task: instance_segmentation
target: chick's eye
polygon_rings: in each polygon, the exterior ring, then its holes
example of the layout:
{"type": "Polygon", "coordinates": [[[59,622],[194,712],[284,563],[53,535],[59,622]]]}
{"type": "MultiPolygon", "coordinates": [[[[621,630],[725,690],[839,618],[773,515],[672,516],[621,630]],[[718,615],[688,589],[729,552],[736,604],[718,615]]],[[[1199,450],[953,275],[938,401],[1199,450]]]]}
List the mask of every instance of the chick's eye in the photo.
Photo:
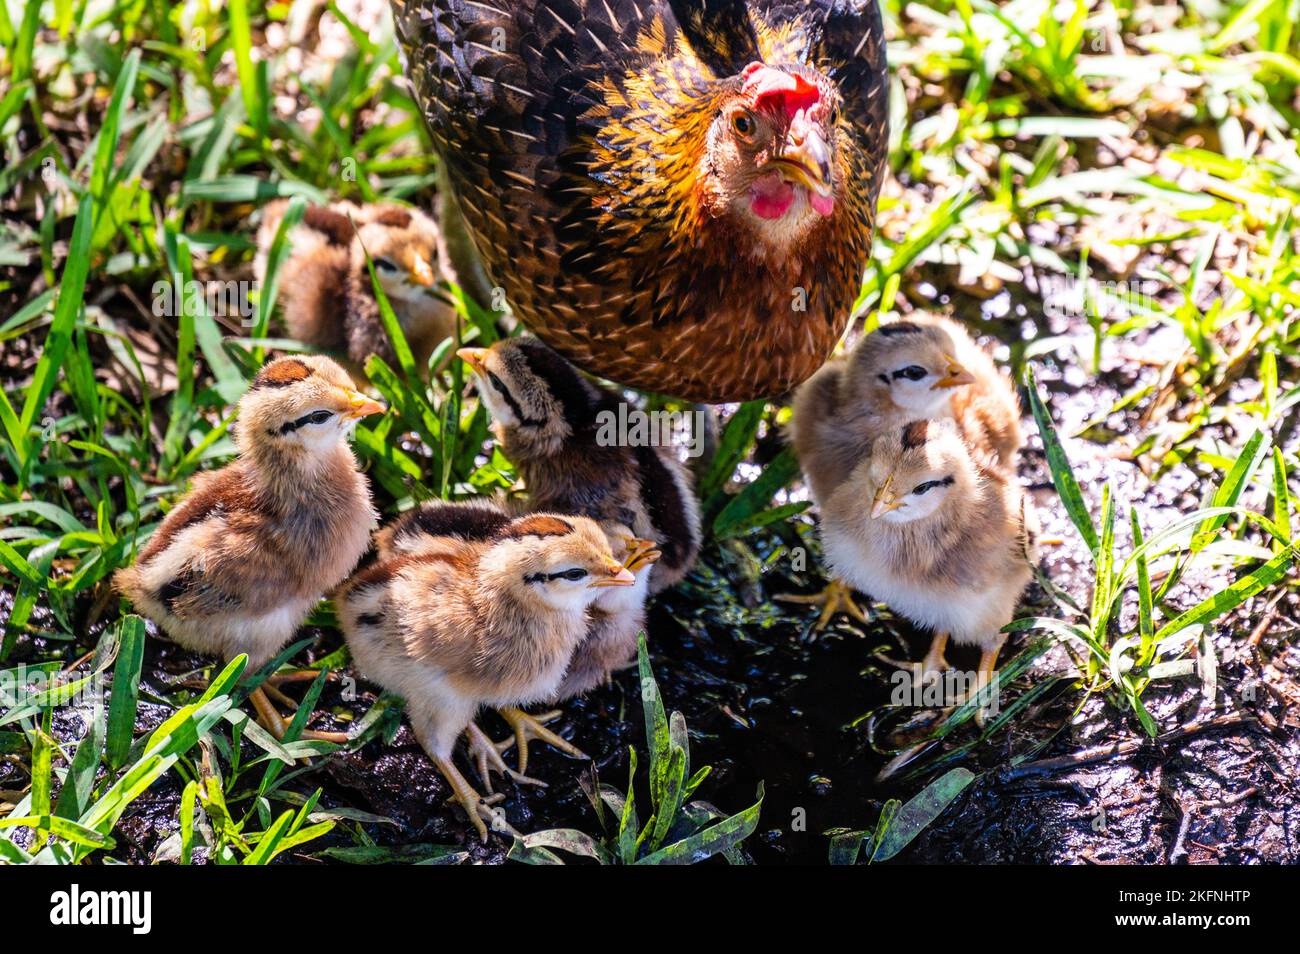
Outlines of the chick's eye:
{"type": "Polygon", "coordinates": [[[391,260],[385,257],[379,257],[374,259],[374,264],[379,271],[392,272],[397,272],[397,265],[391,260]]]}
{"type": "Polygon", "coordinates": [[[731,122],[733,130],[739,135],[747,138],[753,135],[756,128],[755,122],[753,118],[748,112],[741,111],[736,113],[732,117],[731,122]]]}
{"type": "Polygon", "coordinates": [[[953,478],[950,476],[941,479],[926,481],[919,484],[913,488],[912,493],[915,495],[920,496],[937,487],[948,486],[953,483],[953,478]]]}
{"type": "Polygon", "coordinates": [[[326,410],[319,410],[311,413],[307,417],[307,423],[317,425],[326,423],[334,416],[333,412],[326,410]]]}
{"type": "Polygon", "coordinates": [[[589,575],[587,570],[580,568],[574,568],[554,574],[555,578],[576,582],[586,578],[589,575]]]}
{"type": "Polygon", "coordinates": [[[903,378],[912,381],[919,381],[927,376],[926,370],[919,366],[913,365],[894,372],[894,378],[903,378]]]}
{"type": "Polygon", "coordinates": [[[495,390],[502,395],[506,395],[508,392],[500,378],[495,373],[489,372],[489,380],[495,390]]]}

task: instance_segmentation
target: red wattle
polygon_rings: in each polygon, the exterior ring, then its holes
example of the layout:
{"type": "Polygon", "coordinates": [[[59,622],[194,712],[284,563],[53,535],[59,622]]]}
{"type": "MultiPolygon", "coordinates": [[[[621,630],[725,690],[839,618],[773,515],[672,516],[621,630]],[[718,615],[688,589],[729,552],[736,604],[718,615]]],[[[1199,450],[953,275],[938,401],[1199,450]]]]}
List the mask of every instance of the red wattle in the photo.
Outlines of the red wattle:
{"type": "Polygon", "coordinates": [[[777,175],[773,174],[764,177],[755,183],[751,191],[751,210],[761,218],[772,220],[778,219],[785,215],[795,200],[794,187],[777,175]]]}
{"type": "Polygon", "coordinates": [[[834,196],[824,196],[811,190],[809,193],[809,200],[814,210],[820,215],[824,217],[828,217],[833,214],[835,202],[834,196]]]}

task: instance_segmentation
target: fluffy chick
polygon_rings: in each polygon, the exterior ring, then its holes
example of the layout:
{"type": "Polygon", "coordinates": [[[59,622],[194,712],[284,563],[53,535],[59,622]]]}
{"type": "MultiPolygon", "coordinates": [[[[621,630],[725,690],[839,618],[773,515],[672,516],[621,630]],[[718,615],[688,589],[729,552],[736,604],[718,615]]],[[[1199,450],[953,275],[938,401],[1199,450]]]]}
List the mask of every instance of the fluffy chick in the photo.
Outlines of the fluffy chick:
{"type": "MultiPolygon", "coordinates": [[[[813,499],[822,505],[866,456],[872,439],[912,421],[946,418],[954,419],[967,445],[978,459],[1012,473],[1018,450],[1023,445],[1018,398],[1009,379],[959,324],[942,317],[920,316],[913,319],[885,324],[862,338],[848,355],[829,362],[796,392],[789,432],[813,499]]],[[[780,597],[789,601],[814,603],[824,608],[816,628],[822,629],[840,608],[862,621],[866,618],[840,580],[836,580],[821,593],[805,597],[780,597]]]]}
{"type": "Polygon", "coordinates": [[[848,355],[828,363],[796,393],[790,432],[815,500],[825,500],[864,456],[869,442],[887,430],[915,420],[954,418],[973,453],[1000,466],[1012,466],[1017,452],[1024,443],[1019,402],[1010,379],[998,369],[991,356],[979,346],[959,324],[942,317],[926,316],[885,324],[862,338],[848,355]]]}
{"type": "MultiPolygon", "coordinates": [[[[392,366],[397,360],[383,323],[364,256],[368,251],[380,284],[399,321],[419,367],[426,367],[430,355],[440,342],[456,333],[456,314],[449,301],[436,287],[439,280],[449,280],[447,255],[440,230],[430,217],[415,209],[389,204],[359,205],[343,202],[327,206],[308,206],[299,225],[289,235],[292,251],[280,269],[279,301],[287,329],[294,338],[339,355],[359,377],[369,354],[377,354],[392,366]]],[[[259,232],[255,272],[259,282],[265,279],[267,255],[288,203],[284,199],[267,205],[259,232]]]]}
{"type": "Polygon", "coordinates": [[[511,338],[494,343],[490,348],[463,348],[457,353],[472,369],[479,395],[493,417],[493,429],[503,453],[511,460],[525,483],[531,508],[590,516],[615,534],[618,527],[629,528],[636,537],[653,541],[661,555],[649,578],[649,593],[656,594],[680,581],[695,562],[701,543],[700,517],[689,472],[668,446],[624,446],[600,439],[602,412],[617,416],[620,396],[583,375],[557,353],[534,338],[511,338]]]}
{"type": "Polygon", "coordinates": [[[972,455],[951,421],[917,421],[888,430],[871,443],[869,454],[823,502],[821,532],[826,557],[838,577],[888,604],[894,611],[936,632],[923,666],[928,672],[948,668],[943,654],[949,636],[959,644],[976,644],[983,650],[978,674],[982,686],[993,674],[998,653],[1006,638],[999,630],[1011,620],[1022,593],[1031,578],[1031,540],[1037,529],[1032,510],[1016,479],[972,455]]]}
{"type": "MultiPolygon", "coordinates": [[[[316,603],[351,572],[367,549],[376,518],[366,478],[359,473],[347,440],[359,419],[384,410],[382,405],[357,392],[351,380],[336,363],[322,355],[278,359],[264,366],[239,404],[236,435],[239,457],[221,470],[198,477],[192,489],[167,516],[132,565],[114,575],[115,586],[174,641],[192,650],[228,659],[246,652],[250,671],[268,663],[292,637],[316,603]]],[[[283,736],[283,724],[260,688],[249,696],[268,730],[283,736]]]]}
{"type": "Polygon", "coordinates": [[[368,679],[404,697],[413,730],[485,841],[494,814],[452,763],[452,748],[461,731],[470,730],[473,754],[505,771],[495,751],[471,723],[482,705],[507,709],[554,697],[575,650],[588,633],[590,607],[606,587],[631,586],[635,577],[613,557],[601,527],[586,518],[535,514],[511,520],[481,505],[443,504],[423,511],[419,544],[399,527],[382,538],[388,556],[355,576],[336,597],[341,626],[359,671],[368,679]]]}
{"type": "MultiPolygon", "coordinates": [[[[582,694],[606,682],[614,670],[626,664],[636,651],[637,637],[644,627],[650,570],[660,554],[649,541],[638,539],[624,525],[603,526],[612,554],[635,578],[633,585],[603,588],[590,608],[587,633],[574,652],[561,684],[545,702],[553,705],[582,694]]],[[[503,505],[488,501],[452,503],[428,502],[403,514],[375,534],[380,561],[404,554],[445,552],[462,541],[488,541],[512,519],[503,505]]],[[[513,707],[500,712],[515,732],[511,741],[519,747],[519,773],[526,772],[529,739],[540,739],[574,757],[586,756],[566,740],[545,728],[545,723],[558,716],[558,712],[533,717],[513,707]]],[[[488,765],[480,758],[480,775],[486,784],[488,765]]],[[[509,743],[497,743],[497,749],[509,748],[509,743]]]]}

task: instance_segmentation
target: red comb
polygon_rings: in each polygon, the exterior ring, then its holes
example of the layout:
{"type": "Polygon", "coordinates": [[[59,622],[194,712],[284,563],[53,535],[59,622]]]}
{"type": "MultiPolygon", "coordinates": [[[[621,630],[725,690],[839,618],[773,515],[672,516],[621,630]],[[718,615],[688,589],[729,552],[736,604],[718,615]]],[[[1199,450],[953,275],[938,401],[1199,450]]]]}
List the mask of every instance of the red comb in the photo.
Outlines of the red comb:
{"type": "Polygon", "coordinates": [[[752,97],[756,108],[772,107],[780,110],[790,117],[820,101],[820,92],[817,86],[799,75],[755,62],[748,65],[742,73],[743,81],[742,92],[752,97]]]}

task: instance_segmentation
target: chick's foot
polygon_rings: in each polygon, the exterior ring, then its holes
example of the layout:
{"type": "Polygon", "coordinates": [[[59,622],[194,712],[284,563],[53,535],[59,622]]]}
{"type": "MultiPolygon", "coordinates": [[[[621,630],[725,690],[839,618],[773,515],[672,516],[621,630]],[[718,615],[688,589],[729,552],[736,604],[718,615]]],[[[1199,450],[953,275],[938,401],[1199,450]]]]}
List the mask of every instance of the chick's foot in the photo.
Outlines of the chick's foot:
{"type": "Polygon", "coordinates": [[[870,620],[867,614],[854,600],[851,588],[841,580],[834,579],[821,591],[814,594],[777,594],[776,599],[786,602],[819,606],[823,609],[812,632],[819,633],[823,631],[835,614],[842,611],[854,619],[864,624],[869,624],[870,620]]]}
{"type": "Polygon", "coordinates": [[[528,757],[528,743],[533,740],[541,741],[559,750],[568,757],[579,759],[589,759],[588,755],[560,736],[546,728],[546,724],[558,718],[562,713],[558,710],[533,716],[517,708],[509,707],[497,710],[513,730],[513,738],[504,740],[496,744],[497,751],[503,753],[515,744],[519,747],[518,768],[519,773],[526,772],[528,757]]]}
{"type": "Polygon", "coordinates": [[[454,799],[459,803],[478,832],[482,842],[487,843],[489,825],[495,830],[513,835],[519,834],[506,820],[503,812],[491,806],[502,796],[494,796],[488,799],[482,797],[458,770],[449,758],[432,756],[433,761],[452,789],[454,799]]]}
{"type": "MultiPolygon", "coordinates": [[[[261,686],[249,693],[248,698],[256,713],[258,723],[264,728],[278,741],[283,741],[288,729],[287,722],[273,704],[261,686]]],[[[345,733],[312,730],[304,729],[299,733],[299,738],[304,740],[323,741],[341,745],[350,743],[350,737],[345,733]]]]}
{"type": "Polygon", "coordinates": [[[983,650],[977,674],[977,692],[982,703],[976,713],[975,720],[978,727],[983,729],[988,717],[996,715],[999,710],[1000,679],[997,672],[997,657],[1007,638],[1007,634],[1000,634],[993,644],[983,650]]]}
{"type": "Polygon", "coordinates": [[[940,678],[944,672],[951,668],[945,656],[945,652],[949,636],[948,632],[936,632],[929,648],[921,664],[922,679],[928,680],[940,678]]]}
{"type": "Polygon", "coordinates": [[[283,718],[273,705],[262,688],[258,687],[249,693],[248,700],[253,706],[256,713],[257,722],[278,740],[283,739],[287,728],[283,718]]]}
{"type": "Polygon", "coordinates": [[[509,777],[518,783],[546,787],[547,783],[541,780],[524,775],[508,767],[502,758],[497,746],[476,724],[471,722],[466,731],[467,753],[488,793],[493,794],[491,774],[497,772],[509,777]]]}

